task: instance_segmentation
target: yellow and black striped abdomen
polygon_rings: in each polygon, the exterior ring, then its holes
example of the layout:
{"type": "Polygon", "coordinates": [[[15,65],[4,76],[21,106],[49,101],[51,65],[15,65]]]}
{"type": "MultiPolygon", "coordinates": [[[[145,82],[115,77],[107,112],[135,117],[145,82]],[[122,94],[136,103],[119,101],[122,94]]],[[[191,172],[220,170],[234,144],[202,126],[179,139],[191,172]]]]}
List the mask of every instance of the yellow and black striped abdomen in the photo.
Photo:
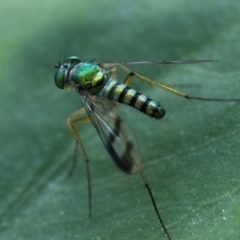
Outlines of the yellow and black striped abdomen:
{"type": "Polygon", "coordinates": [[[146,114],[149,116],[159,119],[163,117],[165,115],[165,111],[163,107],[157,102],[148,98],[148,97],[140,93],[124,84],[118,83],[117,81],[111,80],[105,85],[105,86],[103,90],[101,91],[100,95],[116,102],[123,103],[133,107],[146,114]]]}

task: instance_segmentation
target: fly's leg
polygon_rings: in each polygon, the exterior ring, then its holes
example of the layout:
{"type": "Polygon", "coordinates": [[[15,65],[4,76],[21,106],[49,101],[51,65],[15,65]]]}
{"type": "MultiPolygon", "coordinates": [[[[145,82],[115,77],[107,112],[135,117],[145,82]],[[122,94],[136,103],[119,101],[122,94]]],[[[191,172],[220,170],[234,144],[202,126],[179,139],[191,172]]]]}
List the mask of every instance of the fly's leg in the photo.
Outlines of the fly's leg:
{"type": "MultiPolygon", "coordinates": [[[[137,159],[133,156],[132,157],[140,175],[146,188],[147,188],[152,204],[157,215],[159,221],[168,239],[169,240],[171,240],[170,234],[168,232],[166,227],[165,226],[159,211],[154,198],[151,188],[145,175],[137,159]]],[[[125,79],[124,82],[125,85],[129,85],[129,84],[134,76],[136,75],[135,73],[129,70],[129,73],[125,79]]],[[[126,152],[131,152],[132,147],[132,143],[131,142],[127,140],[127,138],[126,134],[122,131],[122,133],[126,143],[128,143],[128,151],[126,152]]],[[[117,79],[113,77],[116,77],[116,66],[114,66],[113,68],[112,66],[111,73],[112,73],[111,77],[115,79],[117,79]]]]}
{"type": "MultiPolygon", "coordinates": [[[[92,206],[91,201],[92,203],[91,196],[91,184],[90,177],[89,160],[84,147],[81,139],[77,131],[75,126],[78,124],[90,121],[89,117],[79,117],[82,115],[86,113],[85,109],[83,108],[79,110],[70,115],[66,120],[68,126],[73,136],[76,141],[77,145],[79,145],[80,148],[83,155],[84,160],[86,165],[87,178],[88,186],[88,192],[89,210],[89,216],[91,216],[92,206]]],[[[77,148],[75,151],[75,158],[76,156],[77,148]]],[[[75,163],[73,166],[74,167],[75,163]]]]}
{"type": "Polygon", "coordinates": [[[111,69],[111,78],[115,80],[117,80],[117,67],[115,66],[114,65],[111,69]]]}
{"type": "Polygon", "coordinates": [[[126,144],[126,148],[125,153],[128,158],[131,158],[134,162],[135,166],[136,166],[141,177],[146,188],[147,188],[152,204],[157,215],[159,221],[168,239],[169,240],[171,240],[170,234],[168,233],[167,229],[164,224],[163,220],[161,216],[155,201],[151,188],[145,175],[143,169],[142,169],[138,160],[134,153],[132,151],[134,147],[134,144],[130,141],[129,141],[125,132],[121,131],[121,133],[123,137],[126,144]]]}
{"type": "Polygon", "coordinates": [[[168,239],[169,240],[171,240],[170,234],[169,234],[167,229],[164,224],[163,219],[162,219],[159,211],[154,198],[151,188],[145,175],[142,169],[138,163],[136,163],[139,173],[144,183],[144,184],[148,191],[152,204],[157,215],[159,221],[168,239]]]}
{"type": "Polygon", "coordinates": [[[124,82],[124,84],[128,85],[134,76],[143,81],[153,85],[164,89],[182,97],[186,99],[190,99],[207,101],[211,101],[228,102],[226,101],[233,102],[240,102],[240,98],[217,98],[205,97],[189,95],[183,92],[177,90],[165,84],[158,82],[152,80],[135,72],[132,71],[126,67],[122,65],[119,65],[120,68],[129,73],[125,79],[124,82]]]}
{"type": "Polygon", "coordinates": [[[79,145],[78,147],[78,142],[76,142],[75,151],[74,150],[74,155],[71,168],[70,169],[68,175],[70,178],[72,176],[77,164],[77,160],[78,150],[79,145]]]}

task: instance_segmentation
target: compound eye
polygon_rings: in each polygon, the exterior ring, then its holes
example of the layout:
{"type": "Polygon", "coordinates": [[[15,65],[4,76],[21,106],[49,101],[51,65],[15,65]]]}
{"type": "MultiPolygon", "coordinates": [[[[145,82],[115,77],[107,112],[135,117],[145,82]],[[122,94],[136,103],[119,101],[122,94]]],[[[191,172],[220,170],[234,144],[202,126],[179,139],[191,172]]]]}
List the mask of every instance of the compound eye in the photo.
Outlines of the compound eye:
{"type": "Polygon", "coordinates": [[[60,67],[56,73],[55,72],[54,80],[57,87],[61,89],[64,89],[65,83],[65,70],[61,68],[60,67]]]}

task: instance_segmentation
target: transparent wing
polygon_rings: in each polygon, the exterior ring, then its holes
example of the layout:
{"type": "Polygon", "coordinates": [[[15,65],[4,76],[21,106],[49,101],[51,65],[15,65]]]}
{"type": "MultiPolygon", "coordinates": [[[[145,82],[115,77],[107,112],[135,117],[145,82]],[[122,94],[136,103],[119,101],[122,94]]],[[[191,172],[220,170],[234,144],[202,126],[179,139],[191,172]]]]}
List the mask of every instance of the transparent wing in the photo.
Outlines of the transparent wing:
{"type": "Polygon", "coordinates": [[[121,65],[143,65],[160,64],[196,64],[200,63],[215,62],[219,62],[216,60],[180,60],[182,61],[176,60],[157,60],[153,61],[115,61],[103,62],[99,64],[99,66],[104,68],[116,66],[121,65]]]}
{"type": "Polygon", "coordinates": [[[88,115],[97,131],[106,149],[113,160],[118,167],[123,171],[127,173],[131,172],[136,168],[139,172],[146,188],[147,188],[149,196],[160,223],[168,239],[170,240],[171,238],[165,226],[158,209],[150,187],[148,183],[147,179],[133,151],[134,150],[134,146],[133,142],[129,140],[122,128],[122,121],[121,117],[117,113],[115,109],[115,103],[107,99],[96,96],[91,95],[86,92],[79,92],[88,115]]]}
{"type": "Polygon", "coordinates": [[[107,151],[115,163],[122,171],[126,173],[130,173],[134,170],[134,166],[136,165],[137,161],[136,157],[133,151],[133,142],[129,140],[122,128],[122,118],[116,112],[114,108],[116,104],[108,99],[97,96],[90,95],[90,94],[85,92],[83,93],[79,92],[88,115],[97,131],[107,151]]]}

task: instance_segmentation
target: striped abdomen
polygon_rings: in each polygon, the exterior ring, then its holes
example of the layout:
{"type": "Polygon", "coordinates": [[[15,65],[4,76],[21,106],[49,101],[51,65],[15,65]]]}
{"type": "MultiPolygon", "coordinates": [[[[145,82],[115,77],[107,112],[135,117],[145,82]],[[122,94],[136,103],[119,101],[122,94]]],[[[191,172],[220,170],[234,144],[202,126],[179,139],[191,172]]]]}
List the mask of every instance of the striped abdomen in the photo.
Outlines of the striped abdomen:
{"type": "Polygon", "coordinates": [[[150,116],[158,119],[163,117],[165,115],[165,111],[161,105],[157,102],[148,98],[147,96],[143,95],[140,93],[124,84],[118,83],[117,81],[113,80],[109,80],[106,84],[104,88],[100,93],[100,95],[116,102],[123,103],[133,107],[146,114],[150,116]]]}

